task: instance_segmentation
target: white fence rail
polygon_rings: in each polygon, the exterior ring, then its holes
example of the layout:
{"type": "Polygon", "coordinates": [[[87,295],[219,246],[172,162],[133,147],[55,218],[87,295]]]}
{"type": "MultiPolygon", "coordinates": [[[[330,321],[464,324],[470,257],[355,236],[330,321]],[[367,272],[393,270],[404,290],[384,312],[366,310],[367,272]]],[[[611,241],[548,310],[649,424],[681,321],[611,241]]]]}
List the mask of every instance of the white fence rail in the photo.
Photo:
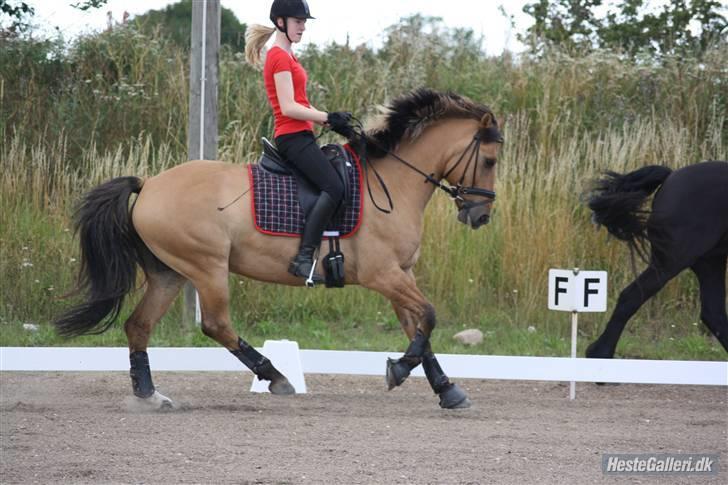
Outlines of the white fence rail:
{"type": "MultiPolygon", "coordinates": [[[[438,358],[445,372],[452,378],[474,378],[487,379],[665,384],[710,385],[728,386],[728,362],[564,358],[438,354],[438,358]]],[[[0,351],[0,371],[129,371],[128,348],[74,348],[2,347],[0,351]]],[[[304,374],[331,374],[384,375],[386,357],[398,358],[401,353],[351,351],[301,350],[300,355],[304,374]]],[[[230,353],[221,348],[149,348],[152,371],[248,371],[230,353]]],[[[417,368],[412,375],[423,376],[421,368],[417,368]]]]}

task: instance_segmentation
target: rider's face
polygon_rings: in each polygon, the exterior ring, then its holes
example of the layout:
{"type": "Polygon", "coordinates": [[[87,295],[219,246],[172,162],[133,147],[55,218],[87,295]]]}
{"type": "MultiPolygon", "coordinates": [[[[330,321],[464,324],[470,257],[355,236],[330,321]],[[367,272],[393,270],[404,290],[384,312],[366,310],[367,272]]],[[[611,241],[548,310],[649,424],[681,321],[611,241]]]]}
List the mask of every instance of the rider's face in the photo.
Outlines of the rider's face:
{"type": "Polygon", "coordinates": [[[306,23],[307,19],[303,18],[287,18],[287,27],[288,35],[291,41],[295,43],[301,41],[304,32],[306,28],[306,23]]]}

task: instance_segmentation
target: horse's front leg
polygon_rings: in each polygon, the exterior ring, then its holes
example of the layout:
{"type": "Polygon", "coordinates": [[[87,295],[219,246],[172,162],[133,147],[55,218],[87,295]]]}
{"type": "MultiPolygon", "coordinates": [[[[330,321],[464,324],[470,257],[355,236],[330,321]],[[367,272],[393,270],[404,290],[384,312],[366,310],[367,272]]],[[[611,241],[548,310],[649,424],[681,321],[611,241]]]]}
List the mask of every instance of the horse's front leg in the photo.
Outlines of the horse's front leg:
{"type": "MultiPolygon", "coordinates": [[[[421,357],[421,361],[426,376],[433,391],[440,399],[440,406],[447,409],[462,408],[470,407],[471,403],[467,395],[457,384],[451,383],[448,377],[444,372],[431,349],[431,344],[428,340],[425,350],[421,357]]],[[[397,360],[388,359],[387,366],[387,382],[390,389],[402,383],[414,367],[408,369],[409,365],[407,359],[402,358],[397,360]],[[394,377],[398,374],[403,377],[398,384],[395,379],[390,380],[390,377],[394,377]]],[[[417,322],[410,312],[393,303],[394,310],[397,315],[403,330],[411,342],[416,338],[417,322]]]]}
{"type": "Polygon", "coordinates": [[[386,366],[386,380],[390,390],[404,382],[414,368],[422,363],[429,381],[434,391],[441,396],[441,406],[449,408],[460,407],[468,407],[470,403],[466,395],[458,386],[451,384],[442,370],[431,350],[429,339],[436,324],[435,310],[432,304],[426,299],[417,286],[411,269],[404,270],[395,265],[395,269],[381,271],[372,269],[360,279],[361,284],[382,294],[390,300],[397,314],[403,329],[411,341],[404,355],[398,359],[388,359],[386,366]]]}
{"type": "MultiPolygon", "coordinates": [[[[412,370],[422,363],[425,351],[429,346],[429,338],[424,338],[424,334],[419,324],[419,319],[410,311],[406,309],[399,303],[392,301],[393,308],[399,320],[402,329],[407,336],[410,344],[403,357],[396,359],[387,358],[386,371],[386,380],[389,390],[402,384],[410,374],[412,370]]],[[[434,317],[434,308],[427,311],[431,311],[434,317]]],[[[431,333],[432,327],[429,328],[431,333]]]]}

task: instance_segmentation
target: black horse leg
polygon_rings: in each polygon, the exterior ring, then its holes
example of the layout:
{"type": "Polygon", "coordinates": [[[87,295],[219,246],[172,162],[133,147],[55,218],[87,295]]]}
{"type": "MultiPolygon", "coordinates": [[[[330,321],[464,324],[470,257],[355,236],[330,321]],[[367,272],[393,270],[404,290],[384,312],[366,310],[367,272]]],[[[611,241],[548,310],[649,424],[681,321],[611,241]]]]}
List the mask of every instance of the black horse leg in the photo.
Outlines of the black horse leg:
{"type": "Polygon", "coordinates": [[[728,353],[728,316],[726,310],[726,271],[728,255],[723,254],[700,258],[691,268],[699,280],[701,299],[701,319],[728,353]]]}
{"type": "Polygon", "coordinates": [[[440,398],[440,406],[444,408],[465,408],[471,405],[470,401],[464,391],[458,386],[450,382],[440,366],[432,350],[429,339],[424,339],[424,334],[417,327],[417,320],[411,313],[397,304],[392,305],[405,333],[412,336],[412,341],[404,357],[396,360],[388,358],[387,365],[387,382],[390,390],[401,384],[415,367],[421,362],[427,378],[433,390],[440,398]],[[417,354],[422,349],[421,357],[417,354]]]}
{"type": "Polygon", "coordinates": [[[450,382],[440,365],[431,349],[429,339],[418,329],[404,356],[399,359],[387,359],[386,378],[390,390],[404,382],[414,368],[421,363],[429,383],[433,390],[440,398],[440,406],[447,409],[464,408],[470,407],[471,403],[466,393],[458,386],[450,382]]]}
{"type": "MultiPolygon", "coordinates": [[[[410,342],[405,354],[399,359],[387,359],[386,368],[386,382],[390,390],[404,382],[414,368],[422,364],[428,380],[434,392],[440,396],[440,406],[444,408],[463,408],[471,406],[466,394],[456,385],[451,383],[442,370],[431,349],[429,337],[436,325],[436,317],[434,308],[424,297],[416,286],[414,275],[410,269],[403,272],[396,272],[387,279],[388,284],[380,287],[372,286],[389,298],[402,327],[410,342]]],[[[381,273],[376,273],[380,280],[381,273]]]]}
{"type": "Polygon", "coordinates": [[[612,358],[615,352],[616,346],[627,322],[647,300],[653,296],[671,279],[680,271],[669,271],[660,268],[656,268],[652,264],[629,285],[621,292],[615,309],[604,331],[596,341],[589,345],[585,353],[587,358],[612,358]]]}
{"type": "Polygon", "coordinates": [[[443,371],[438,362],[428,343],[428,346],[422,358],[422,363],[425,374],[432,389],[440,398],[440,406],[446,409],[467,408],[471,406],[471,402],[465,392],[456,384],[450,382],[448,377],[443,371]]]}
{"type": "Polygon", "coordinates": [[[396,359],[388,358],[386,368],[386,379],[389,390],[402,384],[410,374],[413,369],[422,363],[422,359],[426,349],[429,347],[429,338],[418,328],[405,353],[402,358],[396,359]]]}

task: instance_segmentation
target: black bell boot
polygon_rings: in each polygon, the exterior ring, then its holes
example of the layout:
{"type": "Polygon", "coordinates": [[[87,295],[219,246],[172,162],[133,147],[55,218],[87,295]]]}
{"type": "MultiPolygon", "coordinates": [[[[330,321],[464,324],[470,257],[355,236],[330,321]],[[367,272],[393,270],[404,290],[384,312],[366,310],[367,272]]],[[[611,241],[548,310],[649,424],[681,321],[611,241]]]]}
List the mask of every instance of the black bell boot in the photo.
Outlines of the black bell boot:
{"type": "Polygon", "coordinates": [[[306,278],[309,286],[318,283],[324,283],[324,278],[319,274],[311,272],[315,266],[314,254],[320,244],[324,230],[329,221],[334,214],[337,206],[331,197],[326,192],[322,192],[316,202],[306,220],[298,254],[294,258],[289,265],[288,271],[295,276],[306,278]]]}

